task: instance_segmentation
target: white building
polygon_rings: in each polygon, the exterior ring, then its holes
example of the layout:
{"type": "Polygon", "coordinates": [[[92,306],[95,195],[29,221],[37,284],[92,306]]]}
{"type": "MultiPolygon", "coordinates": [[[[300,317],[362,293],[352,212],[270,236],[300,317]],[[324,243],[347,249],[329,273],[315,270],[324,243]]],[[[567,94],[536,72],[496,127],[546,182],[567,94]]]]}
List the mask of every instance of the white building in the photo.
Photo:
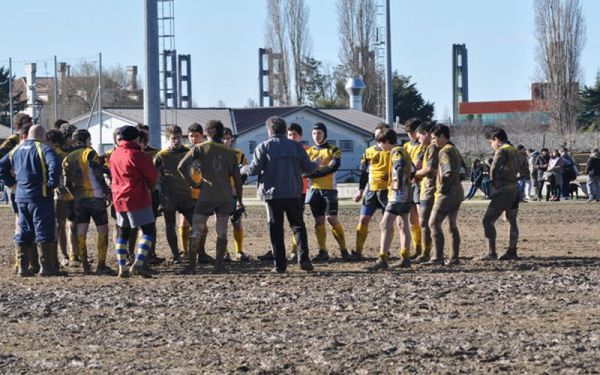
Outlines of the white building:
{"type": "MultiPolygon", "coordinates": [[[[288,124],[295,122],[302,126],[306,144],[312,145],[311,132],[312,126],[319,121],[328,127],[328,140],[342,150],[342,165],[337,174],[338,181],[342,182],[352,180],[357,182],[360,159],[365,148],[373,144],[373,131],[377,124],[385,120],[375,116],[352,109],[318,109],[306,106],[297,107],[271,107],[238,109],[230,108],[201,108],[183,109],[162,111],[161,119],[165,124],[176,123],[187,133],[187,128],[193,123],[198,123],[203,126],[211,119],[219,120],[227,127],[231,128],[236,137],[235,146],[243,151],[250,161],[255,146],[267,138],[265,123],[270,116],[279,116],[285,119],[288,124]]],[[[102,115],[102,129],[99,125],[99,117],[96,113],[90,120],[90,115],[84,115],[69,121],[79,128],[87,128],[91,133],[93,146],[101,152],[113,147],[112,133],[121,126],[143,124],[143,109],[105,108],[102,115]]],[[[165,142],[164,131],[161,137],[163,146],[165,142]]],[[[406,137],[402,130],[401,137],[406,137]]]]}

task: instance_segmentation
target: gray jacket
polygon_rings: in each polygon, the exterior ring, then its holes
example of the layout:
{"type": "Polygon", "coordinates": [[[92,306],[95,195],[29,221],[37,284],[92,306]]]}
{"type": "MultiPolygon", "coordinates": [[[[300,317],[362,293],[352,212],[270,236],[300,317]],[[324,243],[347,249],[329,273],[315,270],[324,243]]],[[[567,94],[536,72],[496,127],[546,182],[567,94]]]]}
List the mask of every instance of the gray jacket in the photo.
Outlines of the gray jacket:
{"type": "Polygon", "coordinates": [[[272,136],[261,143],[255,148],[252,161],[240,170],[243,175],[253,176],[258,175],[258,195],[263,200],[268,200],[290,198],[300,198],[302,194],[302,173],[307,174],[312,172],[317,169],[318,165],[310,161],[306,152],[300,143],[287,139],[284,134],[272,136]]]}

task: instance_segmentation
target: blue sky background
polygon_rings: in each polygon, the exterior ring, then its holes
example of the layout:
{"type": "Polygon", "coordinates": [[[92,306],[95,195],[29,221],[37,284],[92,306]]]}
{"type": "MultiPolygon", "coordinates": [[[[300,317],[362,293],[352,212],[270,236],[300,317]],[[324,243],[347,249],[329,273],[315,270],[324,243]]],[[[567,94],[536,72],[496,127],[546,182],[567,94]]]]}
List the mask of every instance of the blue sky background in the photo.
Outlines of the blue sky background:
{"type": "MultiPolygon", "coordinates": [[[[469,51],[470,101],[525,99],[530,97],[529,84],[535,80],[533,2],[529,0],[392,0],[392,64],[401,74],[410,75],[425,98],[435,104],[437,119],[451,114],[451,44],[465,42],[469,51]]],[[[95,61],[97,52],[102,52],[105,66],[136,65],[143,69],[143,0],[36,0],[22,1],[0,0],[3,15],[1,25],[5,35],[0,43],[0,65],[7,66],[8,57],[12,57],[15,73],[22,75],[24,62],[38,61],[38,75],[52,75],[54,54],[60,60],[75,64],[83,57],[95,61]]],[[[243,107],[250,98],[257,100],[257,49],[264,45],[265,0],[175,0],[176,30],[176,46],[178,53],[192,54],[193,100],[199,106],[214,106],[222,99],[228,106],[243,107]]],[[[307,0],[310,10],[310,29],[313,41],[313,57],[332,65],[338,64],[338,39],[335,0],[307,0]]],[[[584,83],[593,84],[600,65],[600,0],[581,0],[587,27],[587,41],[582,59],[584,83]]]]}

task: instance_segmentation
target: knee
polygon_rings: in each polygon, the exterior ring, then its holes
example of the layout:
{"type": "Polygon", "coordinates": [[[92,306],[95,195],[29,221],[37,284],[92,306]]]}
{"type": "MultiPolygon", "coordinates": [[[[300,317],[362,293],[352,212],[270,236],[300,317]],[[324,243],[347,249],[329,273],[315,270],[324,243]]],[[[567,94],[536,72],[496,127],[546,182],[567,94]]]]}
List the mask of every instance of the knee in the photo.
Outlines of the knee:
{"type": "Polygon", "coordinates": [[[338,224],[338,221],[337,216],[327,216],[327,222],[332,226],[334,226],[338,224]]]}
{"type": "Polygon", "coordinates": [[[361,216],[359,222],[360,225],[364,226],[368,226],[369,222],[370,224],[371,216],[361,216]]]}

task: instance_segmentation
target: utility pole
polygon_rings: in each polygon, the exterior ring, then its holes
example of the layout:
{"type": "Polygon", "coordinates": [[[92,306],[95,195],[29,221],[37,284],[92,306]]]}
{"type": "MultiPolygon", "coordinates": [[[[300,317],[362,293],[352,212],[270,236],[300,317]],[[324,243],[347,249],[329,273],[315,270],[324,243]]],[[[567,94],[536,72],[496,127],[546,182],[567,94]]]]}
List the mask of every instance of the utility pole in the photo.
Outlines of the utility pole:
{"type": "Polygon", "coordinates": [[[103,76],[102,65],[102,53],[99,53],[99,72],[98,95],[98,102],[99,124],[99,144],[98,151],[103,154],[104,153],[103,144],[103,115],[102,111],[103,109],[102,105],[103,83],[102,74],[103,76]]]}
{"type": "Polygon", "coordinates": [[[9,113],[10,121],[10,126],[11,132],[12,134],[14,128],[13,119],[13,95],[12,74],[12,58],[9,57],[9,75],[8,79],[9,91],[9,107],[10,115],[9,113]]]}
{"type": "Polygon", "coordinates": [[[144,0],[145,19],[144,30],[145,35],[144,90],[144,124],[148,125],[150,130],[149,135],[149,142],[152,147],[161,148],[160,100],[159,70],[158,31],[158,5],[157,0],[144,0]]]}
{"type": "Polygon", "coordinates": [[[53,89],[54,95],[54,109],[55,121],[57,121],[59,117],[58,104],[58,86],[57,65],[57,58],[55,54],[54,57],[54,85],[53,89]]]}
{"type": "Polygon", "coordinates": [[[390,0],[385,0],[386,28],[385,46],[386,48],[385,80],[386,106],[386,123],[391,126],[393,125],[393,101],[392,78],[392,71],[391,48],[391,36],[390,5],[390,0]]]}

